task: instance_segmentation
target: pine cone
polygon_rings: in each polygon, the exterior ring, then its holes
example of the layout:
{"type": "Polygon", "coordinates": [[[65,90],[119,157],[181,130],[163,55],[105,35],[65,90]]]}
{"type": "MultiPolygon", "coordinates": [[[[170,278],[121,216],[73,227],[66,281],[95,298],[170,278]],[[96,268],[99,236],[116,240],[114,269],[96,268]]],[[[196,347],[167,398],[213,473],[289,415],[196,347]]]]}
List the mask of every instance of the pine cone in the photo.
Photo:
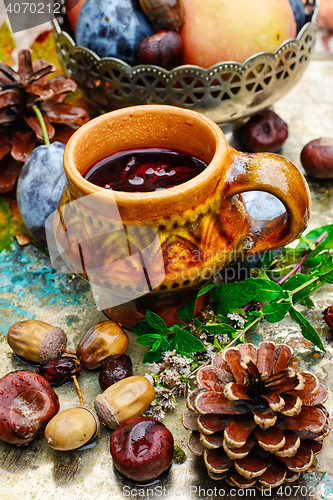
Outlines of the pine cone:
{"type": "MultiPolygon", "coordinates": [[[[66,97],[67,93],[76,89],[76,82],[63,75],[58,75],[49,80],[48,75],[56,70],[55,66],[42,59],[31,62],[31,50],[21,50],[19,54],[19,67],[17,72],[7,65],[0,61],[0,161],[9,152],[16,161],[24,162],[34,149],[37,140],[43,141],[43,135],[40,123],[32,107],[36,104],[43,116],[49,138],[55,140],[66,141],[78,127],[89,120],[89,114],[83,109],[63,102],[66,97]]],[[[8,185],[13,187],[20,169],[13,169],[13,175],[8,185]]],[[[2,188],[0,178],[0,191],[4,193],[7,188],[2,188]]],[[[5,169],[6,165],[1,165],[1,172],[5,169]]]]}
{"type": "Polygon", "coordinates": [[[285,481],[292,482],[311,466],[315,454],[319,453],[323,446],[323,438],[329,434],[329,415],[323,404],[327,398],[327,390],[318,380],[316,376],[308,372],[297,373],[293,368],[287,367],[294,350],[283,344],[276,345],[272,342],[262,342],[257,349],[252,343],[228,348],[214,357],[210,366],[202,367],[197,374],[198,388],[189,395],[187,402],[188,408],[183,415],[183,424],[185,428],[193,431],[189,440],[189,448],[195,455],[203,455],[209,476],[214,479],[226,479],[228,484],[242,488],[255,486],[261,488],[277,487],[285,481]]]}

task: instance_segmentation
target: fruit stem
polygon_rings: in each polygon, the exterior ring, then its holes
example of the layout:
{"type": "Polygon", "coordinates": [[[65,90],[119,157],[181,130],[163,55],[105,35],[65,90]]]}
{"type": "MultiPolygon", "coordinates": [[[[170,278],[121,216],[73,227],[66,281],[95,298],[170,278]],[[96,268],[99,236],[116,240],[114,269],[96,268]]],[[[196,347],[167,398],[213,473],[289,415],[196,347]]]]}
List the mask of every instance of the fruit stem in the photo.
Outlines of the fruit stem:
{"type": "Polygon", "coordinates": [[[65,353],[70,354],[76,357],[76,353],[68,350],[66,349],[62,349],[62,352],[65,353]]]}
{"type": "Polygon", "coordinates": [[[84,405],[83,398],[82,394],[81,389],[78,383],[77,378],[74,374],[72,377],[72,378],[76,387],[78,394],[80,402],[81,407],[82,406],[84,405]]]}
{"type": "Polygon", "coordinates": [[[38,107],[35,105],[32,106],[32,107],[38,119],[43,133],[44,143],[46,145],[50,145],[50,141],[48,135],[44,119],[42,114],[38,107]]]}

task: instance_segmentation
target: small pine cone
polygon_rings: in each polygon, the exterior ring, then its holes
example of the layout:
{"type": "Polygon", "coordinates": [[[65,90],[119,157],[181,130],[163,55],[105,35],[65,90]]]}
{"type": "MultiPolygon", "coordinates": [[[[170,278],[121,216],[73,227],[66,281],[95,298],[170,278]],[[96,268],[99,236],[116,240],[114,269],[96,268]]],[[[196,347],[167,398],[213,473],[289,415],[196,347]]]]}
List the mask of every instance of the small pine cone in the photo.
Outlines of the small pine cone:
{"type": "Polygon", "coordinates": [[[214,357],[210,366],[202,367],[197,374],[198,388],[189,394],[187,401],[188,408],[183,415],[183,426],[192,431],[188,446],[195,455],[203,455],[209,476],[216,480],[225,478],[228,484],[242,488],[255,487],[262,488],[277,487],[285,481],[292,482],[311,466],[315,454],[319,453],[323,446],[323,438],[329,434],[329,415],[323,404],[327,398],[327,390],[318,380],[316,376],[309,372],[297,372],[287,366],[294,351],[287,345],[270,342],[263,342],[257,347],[250,343],[228,348],[214,357]]]}

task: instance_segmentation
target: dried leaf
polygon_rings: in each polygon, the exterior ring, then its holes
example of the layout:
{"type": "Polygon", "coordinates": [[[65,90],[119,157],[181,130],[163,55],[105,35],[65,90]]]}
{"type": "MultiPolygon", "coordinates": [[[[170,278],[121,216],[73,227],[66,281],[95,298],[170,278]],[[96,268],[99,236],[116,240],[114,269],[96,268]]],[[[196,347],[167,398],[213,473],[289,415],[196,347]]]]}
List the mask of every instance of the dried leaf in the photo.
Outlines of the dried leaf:
{"type": "Polygon", "coordinates": [[[56,70],[56,74],[62,73],[62,69],[57,55],[55,41],[54,42],[53,30],[43,32],[37,37],[35,41],[31,47],[32,53],[32,60],[43,59],[47,60],[49,64],[51,63],[55,66],[56,70]]]}
{"type": "Polygon", "coordinates": [[[11,56],[12,51],[15,47],[15,42],[13,38],[12,33],[10,29],[4,21],[0,28],[0,61],[11,66],[14,62],[11,56]]]}
{"type": "Polygon", "coordinates": [[[5,250],[10,251],[15,237],[18,239],[22,238],[26,239],[29,238],[29,233],[22,220],[17,204],[16,200],[8,198],[4,196],[0,196],[0,251],[5,250]]]}

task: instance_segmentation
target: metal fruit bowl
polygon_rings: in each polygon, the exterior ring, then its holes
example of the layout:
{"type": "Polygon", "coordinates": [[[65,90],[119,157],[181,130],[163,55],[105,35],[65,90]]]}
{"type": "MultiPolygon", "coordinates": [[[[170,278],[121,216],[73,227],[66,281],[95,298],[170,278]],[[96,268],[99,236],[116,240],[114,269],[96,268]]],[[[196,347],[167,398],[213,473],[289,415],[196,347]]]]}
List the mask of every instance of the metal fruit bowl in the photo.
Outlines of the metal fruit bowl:
{"type": "Polygon", "coordinates": [[[53,20],[54,33],[58,56],[66,74],[75,80],[87,98],[95,104],[100,111],[109,111],[128,106],[153,103],[173,105],[198,111],[220,124],[231,122],[248,116],[272,105],[288,92],[300,79],[309,63],[315,40],[319,8],[317,0],[306,0],[305,7],[308,21],[302,28],[295,39],[286,40],[274,53],[263,52],[250,57],[242,64],[230,61],[219,63],[207,69],[192,65],[181,65],[169,71],[161,67],[153,65],[139,65],[132,67],[119,59],[111,57],[101,58],[91,50],[76,45],[73,39],[66,31],[66,19],[65,0],[62,0],[62,15],[53,20]]]}

